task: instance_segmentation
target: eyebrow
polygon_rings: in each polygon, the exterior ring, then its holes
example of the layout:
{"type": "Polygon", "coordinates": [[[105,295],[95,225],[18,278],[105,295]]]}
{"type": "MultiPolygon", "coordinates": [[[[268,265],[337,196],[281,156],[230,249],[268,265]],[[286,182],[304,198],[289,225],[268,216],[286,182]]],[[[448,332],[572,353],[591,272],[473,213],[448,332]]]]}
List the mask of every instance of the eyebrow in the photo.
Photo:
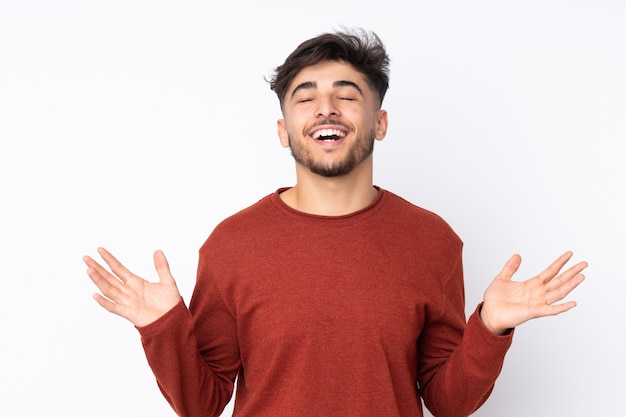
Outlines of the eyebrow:
{"type": "MultiPolygon", "coordinates": [[[[363,92],[359,86],[355,83],[351,81],[344,80],[340,80],[334,82],[332,86],[335,88],[346,86],[352,87],[358,91],[361,96],[363,96],[363,92]]],[[[308,89],[312,89],[317,88],[317,83],[313,81],[308,81],[302,83],[295,87],[291,94],[292,99],[299,90],[308,89]]]]}

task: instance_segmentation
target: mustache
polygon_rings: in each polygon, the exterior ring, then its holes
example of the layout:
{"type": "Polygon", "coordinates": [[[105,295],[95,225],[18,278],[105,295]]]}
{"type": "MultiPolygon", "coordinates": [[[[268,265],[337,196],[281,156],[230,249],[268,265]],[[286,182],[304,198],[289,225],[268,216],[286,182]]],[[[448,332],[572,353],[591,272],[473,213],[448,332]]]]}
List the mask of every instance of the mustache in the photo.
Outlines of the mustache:
{"type": "Polygon", "coordinates": [[[314,130],[320,126],[329,125],[339,126],[348,131],[351,131],[351,129],[345,125],[338,121],[333,119],[327,118],[325,118],[318,121],[313,125],[306,130],[306,135],[307,135],[311,134],[309,133],[314,130]]]}

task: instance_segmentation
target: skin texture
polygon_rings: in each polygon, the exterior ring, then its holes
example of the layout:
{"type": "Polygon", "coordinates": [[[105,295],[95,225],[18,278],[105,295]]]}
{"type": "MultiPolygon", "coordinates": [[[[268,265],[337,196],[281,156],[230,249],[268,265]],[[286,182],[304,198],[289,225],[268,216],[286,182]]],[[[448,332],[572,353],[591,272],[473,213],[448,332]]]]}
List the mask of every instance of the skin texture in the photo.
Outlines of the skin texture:
{"type": "Polygon", "coordinates": [[[88,267],[87,273],[102,294],[94,294],[94,299],[104,308],[108,311],[125,318],[138,327],[146,326],[156,320],[177,304],[181,297],[170,271],[168,263],[163,252],[159,250],[154,253],[154,260],[155,268],[159,277],[159,281],[155,283],[147,281],[133,274],[105,249],[99,247],[98,252],[112,272],[110,272],[90,257],[84,257],[84,261],[88,267]]]}
{"type": "Polygon", "coordinates": [[[296,162],[314,174],[330,177],[349,175],[357,165],[364,162],[372,153],[375,139],[384,137],[386,126],[386,112],[376,109],[374,93],[368,89],[364,76],[345,64],[338,62],[320,64],[304,69],[296,76],[287,92],[284,105],[285,118],[278,121],[279,136],[283,146],[290,147],[296,162]],[[310,136],[323,127],[337,129],[347,136],[340,141],[330,142],[321,142],[310,136]]]}
{"type": "MultiPolygon", "coordinates": [[[[281,197],[286,204],[302,212],[331,216],[351,213],[366,207],[376,198],[377,192],[373,185],[373,157],[371,152],[374,140],[381,140],[385,137],[388,123],[387,112],[379,108],[377,95],[367,84],[365,77],[347,63],[330,61],[305,68],[296,75],[285,96],[282,119],[277,122],[278,136],[283,147],[291,147],[295,159],[297,182],[295,186],[282,193],[281,197]],[[340,130],[341,139],[333,142],[315,140],[314,135],[319,128],[340,130]]],[[[575,301],[559,303],[585,279],[581,272],[588,266],[584,261],[563,270],[573,255],[567,251],[536,276],[524,281],[514,281],[513,277],[521,263],[520,255],[513,255],[485,292],[481,318],[486,327],[496,334],[501,334],[531,319],[560,314],[574,307],[575,301]]],[[[180,295],[164,254],[160,251],[155,252],[154,261],[159,281],[149,282],[133,274],[108,252],[100,247],[98,251],[109,270],[88,256],[84,257],[88,275],[100,291],[94,298],[106,310],[125,318],[139,327],[152,323],[178,303],[180,295]]]]}
{"type": "Polygon", "coordinates": [[[377,95],[368,85],[364,76],[348,64],[340,62],[323,62],[304,69],[295,77],[287,91],[283,106],[283,118],[277,121],[278,135],[282,146],[291,148],[295,158],[297,183],[293,188],[281,194],[283,201],[295,209],[308,213],[326,215],[339,215],[351,213],[369,205],[377,197],[373,184],[373,159],[371,151],[375,140],[384,140],[388,126],[387,112],[379,108],[377,95]],[[341,140],[329,143],[316,140],[312,136],[319,128],[338,128],[346,135],[341,140]],[[319,175],[321,169],[337,175],[319,175]]]}
{"type": "Polygon", "coordinates": [[[484,293],[484,302],[481,312],[481,318],[486,327],[496,334],[503,334],[508,330],[534,318],[556,315],[567,311],[576,306],[575,301],[557,303],[563,299],[585,279],[581,272],[588,266],[587,262],[580,262],[561,273],[560,272],[573,255],[569,250],[558,258],[542,272],[536,276],[523,282],[512,281],[512,276],[518,269],[521,263],[521,257],[517,254],[512,256],[484,293]]]}

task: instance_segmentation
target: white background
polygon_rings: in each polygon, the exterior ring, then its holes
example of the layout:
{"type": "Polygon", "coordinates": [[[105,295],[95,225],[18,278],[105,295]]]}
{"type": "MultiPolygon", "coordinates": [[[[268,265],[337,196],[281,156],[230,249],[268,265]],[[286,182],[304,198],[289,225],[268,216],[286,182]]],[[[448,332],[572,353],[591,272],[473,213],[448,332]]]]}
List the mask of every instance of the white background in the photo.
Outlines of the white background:
{"type": "Polygon", "coordinates": [[[4,416],[173,416],[147,366],[136,330],[127,322],[102,310],[90,297],[96,289],[86,276],[81,257],[104,245],[139,274],[154,280],[151,256],[154,249],[163,248],[187,302],[193,288],[198,249],[218,221],[277,189],[294,183],[293,163],[288,151],[280,147],[274,123],[281,116],[276,98],[264,80],[302,40],[347,25],[376,30],[386,44],[391,58],[391,84],[385,104],[391,122],[387,137],[375,150],[375,183],[443,216],[464,239],[468,314],[475,308],[488,284],[511,254],[518,251],[524,258],[519,280],[532,276],[567,249],[590,262],[587,281],[572,295],[579,307],[566,314],[527,323],[518,329],[492,397],[475,416],[624,416],[624,352],[625,284],[623,266],[625,239],[626,39],[626,3],[619,1],[364,1],[147,1],[0,1],[0,269],[3,275],[0,296],[0,414],[4,416]]]}

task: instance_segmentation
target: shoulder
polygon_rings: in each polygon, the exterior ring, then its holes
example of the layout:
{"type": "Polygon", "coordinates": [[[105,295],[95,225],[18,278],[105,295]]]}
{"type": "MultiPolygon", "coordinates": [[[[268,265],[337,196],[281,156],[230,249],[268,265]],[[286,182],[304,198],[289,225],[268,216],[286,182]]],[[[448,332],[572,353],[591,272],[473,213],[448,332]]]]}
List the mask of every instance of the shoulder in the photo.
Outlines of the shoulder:
{"type": "Polygon", "coordinates": [[[230,232],[234,231],[240,228],[246,229],[251,225],[266,221],[274,216],[272,215],[274,206],[272,202],[272,194],[265,196],[253,204],[231,215],[218,224],[215,231],[219,231],[225,229],[230,232]]]}
{"type": "Polygon", "coordinates": [[[253,204],[235,213],[221,221],[213,230],[203,245],[200,251],[204,251],[211,247],[216,247],[220,249],[225,250],[233,245],[237,245],[270,222],[276,217],[270,194],[262,198],[253,204]]]}
{"type": "Polygon", "coordinates": [[[419,232],[421,236],[437,237],[437,236],[455,240],[461,240],[448,222],[435,212],[419,206],[387,190],[382,190],[385,194],[385,201],[383,213],[384,217],[391,223],[396,223],[411,233],[419,232]]]}

